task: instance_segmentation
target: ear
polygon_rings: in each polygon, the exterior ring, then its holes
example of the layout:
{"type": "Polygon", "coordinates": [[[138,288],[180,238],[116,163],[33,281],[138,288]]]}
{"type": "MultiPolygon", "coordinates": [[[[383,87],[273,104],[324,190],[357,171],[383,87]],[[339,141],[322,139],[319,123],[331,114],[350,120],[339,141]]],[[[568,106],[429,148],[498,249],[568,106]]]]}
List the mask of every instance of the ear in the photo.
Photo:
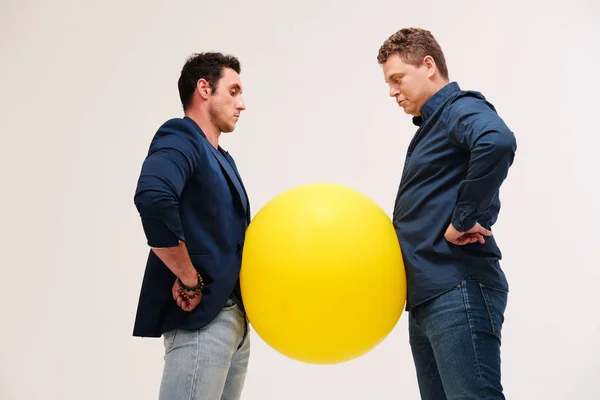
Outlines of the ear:
{"type": "Polygon", "coordinates": [[[437,70],[437,67],[434,60],[432,56],[426,56],[423,61],[423,65],[426,67],[427,71],[428,77],[433,77],[437,70]]]}
{"type": "Polygon", "coordinates": [[[196,88],[199,94],[203,99],[207,99],[211,93],[212,92],[211,88],[209,84],[206,80],[202,78],[197,81],[197,88],[196,88]]]}

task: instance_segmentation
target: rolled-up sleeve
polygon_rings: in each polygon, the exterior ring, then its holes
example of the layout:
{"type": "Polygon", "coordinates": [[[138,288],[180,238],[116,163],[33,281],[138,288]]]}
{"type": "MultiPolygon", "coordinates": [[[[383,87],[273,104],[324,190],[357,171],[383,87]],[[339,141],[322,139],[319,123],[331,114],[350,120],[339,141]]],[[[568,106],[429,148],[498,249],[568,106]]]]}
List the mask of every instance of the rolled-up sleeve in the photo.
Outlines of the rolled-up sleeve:
{"type": "Polygon", "coordinates": [[[179,199],[185,185],[195,172],[198,166],[199,150],[200,143],[194,135],[187,132],[162,128],[154,137],[149,152],[142,165],[141,171],[134,197],[134,203],[140,215],[148,245],[152,247],[168,247],[177,246],[180,241],[185,241],[184,233],[179,211],[179,199]]]}

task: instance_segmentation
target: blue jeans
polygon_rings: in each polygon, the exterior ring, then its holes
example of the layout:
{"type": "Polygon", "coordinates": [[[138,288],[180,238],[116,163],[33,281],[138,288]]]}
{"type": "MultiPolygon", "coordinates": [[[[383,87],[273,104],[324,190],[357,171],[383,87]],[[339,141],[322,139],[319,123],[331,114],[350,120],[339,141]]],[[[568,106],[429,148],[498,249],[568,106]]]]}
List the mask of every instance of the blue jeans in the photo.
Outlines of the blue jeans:
{"type": "Polygon", "coordinates": [[[214,320],[202,329],[191,331],[177,329],[164,333],[165,361],[159,396],[159,400],[235,400],[240,399],[247,371],[250,349],[248,322],[245,315],[237,305],[230,300],[214,320]]]}
{"type": "Polygon", "coordinates": [[[507,301],[507,293],[487,287],[471,279],[466,279],[448,292],[412,309],[409,315],[409,331],[410,341],[420,393],[423,400],[470,400],[505,399],[501,382],[501,333],[507,301]]]}

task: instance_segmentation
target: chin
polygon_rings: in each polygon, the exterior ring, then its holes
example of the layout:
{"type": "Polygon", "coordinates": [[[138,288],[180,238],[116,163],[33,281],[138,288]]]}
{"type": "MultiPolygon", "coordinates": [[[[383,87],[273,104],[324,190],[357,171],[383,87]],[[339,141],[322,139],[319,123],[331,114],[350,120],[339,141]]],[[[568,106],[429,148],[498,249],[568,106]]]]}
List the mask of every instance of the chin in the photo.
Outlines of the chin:
{"type": "Polygon", "coordinates": [[[234,131],[235,129],[235,125],[225,125],[220,128],[220,129],[222,133],[230,133],[234,131]]]}
{"type": "Polygon", "coordinates": [[[413,109],[406,109],[404,110],[406,114],[408,114],[412,116],[419,116],[420,114],[420,113],[413,109]]]}

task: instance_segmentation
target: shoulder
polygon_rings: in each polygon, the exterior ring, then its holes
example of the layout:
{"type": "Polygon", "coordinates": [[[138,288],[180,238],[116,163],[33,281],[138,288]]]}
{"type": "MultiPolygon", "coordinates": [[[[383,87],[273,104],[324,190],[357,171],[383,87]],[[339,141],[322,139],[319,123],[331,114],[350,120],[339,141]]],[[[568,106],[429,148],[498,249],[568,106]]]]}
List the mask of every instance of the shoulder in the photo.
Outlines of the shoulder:
{"type": "Polygon", "coordinates": [[[446,107],[446,113],[448,118],[459,118],[467,115],[471,115],[481,113],[491,113],[496,114],[496,109],[493,104],[489,102],[481,92],[472,90],[462,90],[455,93],[449,100],[446,107]]]}
{"type": "Polygon", "coordinates": [[[498,127],[503,124],[502,118],[498,114],[494,105],[480,92],[472,90],[462,90],[457,92],[449,99],[444,111],[443,118],[446,124],[451,130],[488,126],[494,126],[498,127]]]}
{"type": "Polygon", "coordinates": [[[202,151],[203,147],[203,137],[200,131],[189,121],[183,118],[171,118],[163,123],[158,129],[154,136],[150,147],[150,151],[154,151],[163,148],[173,148],[185,153],[202,151]]]}
{"type": "Polygon", "coordinates": [[[200,138],[200,133],[195,128],[193,124],[188,121],[184,118],[171,118],[163,123],[158,129],[157,133],[170,134],[184,136],[189,136],[195,138],[200,138]]]}
{"type": "Polygon", "coordinates": [[[446,108],[445,118],[446,124],[449,128],[449,134],[451,138],[466,135],[480,135],[491,132],[498,132],[509,135],[514,135],[503,119],[498,113],[494,105],[480,92],[472,90],[461,90],[454,95],[449,101],[446,108]]]}

